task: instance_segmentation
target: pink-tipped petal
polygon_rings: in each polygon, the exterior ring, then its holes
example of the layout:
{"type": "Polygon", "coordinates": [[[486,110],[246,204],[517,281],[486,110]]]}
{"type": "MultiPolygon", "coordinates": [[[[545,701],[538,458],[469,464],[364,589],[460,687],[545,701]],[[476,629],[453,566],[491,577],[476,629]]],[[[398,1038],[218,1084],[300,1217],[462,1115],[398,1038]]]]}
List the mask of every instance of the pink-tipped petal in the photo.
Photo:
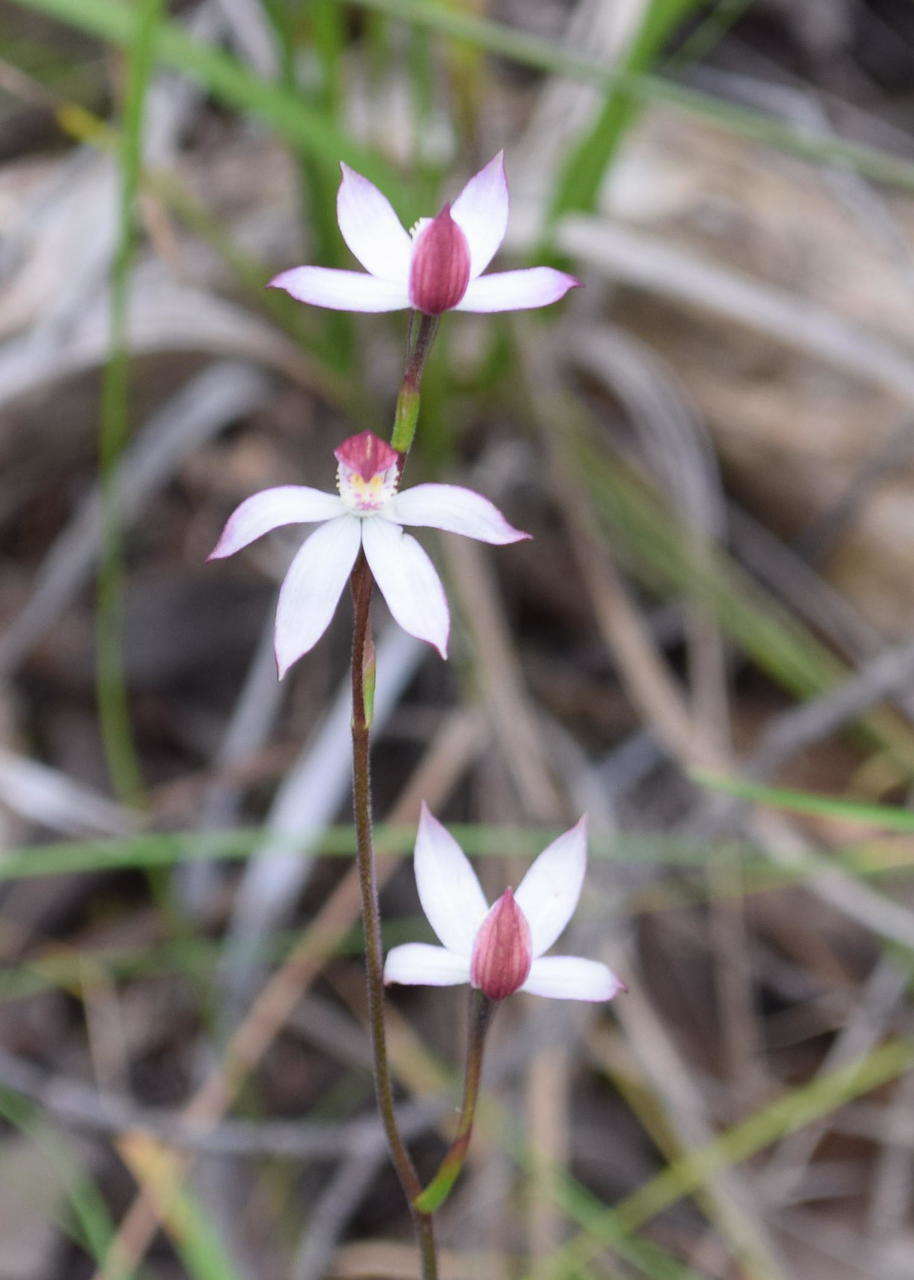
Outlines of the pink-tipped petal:
{"type": "Polygon", "coordinates": [[[485,313],[530,309],[551,304],[559,300],[571,289],[581,284],[574,277],[549,267],[537,267],[490,274],[471,281],[462,299],[455,307],[458,311],[485,313]]]}
{"type": "Polygon", "coordinates": [[[534,959],[528,978],[520,989],[531,994],[553,998],[600,1002],[610,1000],[624,989],[624,985],[608,967],[602,963],[582,958],[566,956],[555,956],[534,959]]]}
{"type": "Polygon", "coordinates": [[[439,315],[455,306],[463,297],[470,279],[470,251],[465,234],[451,216],[449,205],[445,205],[439,214],[425,225],[418,235],[413,248],[409,280],[409,295],[413,308],[430,315],[439,315]]]}
{"type": "Polygon", "coordinates": [[[406,631],[436,648],[442,657],[446,659],[449,628],[449,611],[443,587],[433,564],[419,543],[399,526],[381,518],[364,519],[363,544],[367,560],[380,590],[394,619],[406,631]]]}
{"type": "Polygon", "coordinates": [[[586,868],[586,853],[587,831],[586,818],[582,818],[575,826],[561,835],[542,852],[528,870],[516,892],[516,898],[531,928],[533,955],[538,957],[551,947],[567,925],[578,902],[586,868]]]}
{"type": "Polygon", "coordinates": [[[408,943],[394,948],[388,953],[384,968],[384,982],[417,985],[445,986],[466,983],[469,979],[469,960],[443,948],[421,943],[408,943]]]}
{"type": "Polygon", "coordinates": [[[283,272],[271,281],[269,287],[283,289],[297,300],[330,309],[377,313],[405,309],[410,305],[406,282],[400,283],[379,279],[371,274],[311,266],[300,266],[283,272]]]}
{"type": "Polygon", "coordinates": [[[293,560],[280,589],[276,616],[275,651],[280,679],[297,659],[312,648],[328,626],[357,556],[361,540],[360,521],[347,513],[320,526],[311,534],[293,560]]]}
{"type": "Polygon", "coordinates": [[[506,231],[509,212],[509,200],[504,165],[504,155],[501,151],[469,181],[452,205],[452,215],[466,235],[470,251],[471,265],[470,278],[474,279],[485,269],[500,246],[506,231]]]}
{"type": "Polygon", "coordinates": [[[459,845],[423,803],[414,853],[414,870],[419,897],[424,912],[435,933],[447,949],[465,958],[468,967],[477,932],[487,913],[487,903],[474,870],[459,845]]]}
{"type": "Polygon", "coordinates": [[[387,506],[383,514],[398,523],[412,526],[433,527],[444,531],[456,533],[495,545],[503,545],[527,539],[531,536],[510,525],[496,506],[482,495],[463,487],[440,484],[421,484],[397,494],[387,506]]]}
{"type": "Polygon", "coordinates": [[[409,273],[412,243],[388,200],[367,178],[341,163],[342,179],[337,198],[337,211],[339,226],[348,247],[369,273],[383,280],[398,282],[405,286],[409,273]]]}
{"type": "Polygon", "coordinates": [[[242,502],[229,518],[216,546],[209,556],[209,560],[220,559],[231,555],[266,533],[278,527],[294,523],[307,523],[329,520],[341,514],[344,508],[338,495],[326,493],[306,486],[281,486],[258,492],[242,502]]]}

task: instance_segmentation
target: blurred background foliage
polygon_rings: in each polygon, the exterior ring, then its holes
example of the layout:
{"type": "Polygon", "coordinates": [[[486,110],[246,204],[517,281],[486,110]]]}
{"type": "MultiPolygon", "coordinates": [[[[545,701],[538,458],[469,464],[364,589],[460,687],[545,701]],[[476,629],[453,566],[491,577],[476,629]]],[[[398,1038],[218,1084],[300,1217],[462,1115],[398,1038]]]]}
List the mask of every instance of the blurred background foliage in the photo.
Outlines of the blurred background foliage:
{"type": "MultiPolygon", "coordinates": [[[[380,183],[407,224],[434,210],[501,146],[507,158],[513,217],[500,263],[562,263],[586,285],[554,311],[521,317],[447,316],[428,372],[412,478],[465,478],[536,538],[501,558],[452,537],[435,541],[457,624],[448,666],[380,618],[376,786],[388,941],[423,930],[407,858],[421,798],[451,824],[491,888],[513,879],[559,826],[588,809],[594,833],[591,878],[570,949],[609,960],[631,989],[606,1011],[517,999],[500,1012],[487,1069],[488,1093],[471,1164],[441,1217],[446,1277],[908,1280],[912,1254],[911,1005],[914,719],[912,410],[914,9],[904,0],[131,0],[8,0],[0,5],[0,728],[0,1280],[408,1277],[415,1274],[406,1216],[372,1116],[348,812],[347,616],[280,687],[271,656],[272,601],[295,540],[277,535],[228,564],[203,566],[229,510],[253,490],[285,481],[332,485],[332,448],[354,430],[388,430],[406,318],[321,313],[263,288],[275,271],[305,261],[351,266],[333,208],[341,159],[380,183]]],[[[452,1123],[461,1041],[459,991],[396,991],[390,1040],[404,1117],[422,1169],[432,1171],[452,1123]]]]}

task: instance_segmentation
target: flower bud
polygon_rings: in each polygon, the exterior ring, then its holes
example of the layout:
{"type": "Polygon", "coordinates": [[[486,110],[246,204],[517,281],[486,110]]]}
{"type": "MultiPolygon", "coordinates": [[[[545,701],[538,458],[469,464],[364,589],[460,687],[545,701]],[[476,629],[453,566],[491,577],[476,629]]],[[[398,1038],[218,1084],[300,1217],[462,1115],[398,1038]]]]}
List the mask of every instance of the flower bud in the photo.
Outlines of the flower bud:
{"type": "Polygon", "coordinates": [[[465,294],[470,279],[470,253],[466,237],[451,215],[449,204],[445,204],[440,213],[420,231],[413,250],[409,286],[410,299],[414,308],[430,315],[438,315],[458,304],[465,294]]]}
{"type": "Polygon", "coordinates": [[[482,991],[489,999],[500,1000],[517,991],[529,976],[532,962],[531,928],[509,887],[489,911],[477,933],[472,954],[470,979],[472,986],[482,991]]]}

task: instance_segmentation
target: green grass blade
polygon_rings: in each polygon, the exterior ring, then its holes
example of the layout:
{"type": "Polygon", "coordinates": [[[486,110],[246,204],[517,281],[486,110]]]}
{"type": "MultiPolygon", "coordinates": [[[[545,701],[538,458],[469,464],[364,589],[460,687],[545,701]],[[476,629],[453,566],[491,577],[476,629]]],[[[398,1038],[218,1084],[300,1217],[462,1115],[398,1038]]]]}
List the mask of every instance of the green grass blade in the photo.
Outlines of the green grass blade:
{"type": "MultiPolygon", "coordinates": [[[[308,837],[306,832],[280,840],[276,833],[257,827],[219,831],[147,832],[132,836],[57,842],[16,848],[0,853],[0,882],[47,876],[161,868],[195,860],[235,860],[247,857],[266,840],[294,854],[308,837]]],[[[590,838],[590,859],[633,865],[649,864],[681,869],[706,867],[709,855],[707,843],[690,843],[672,836],[640,834],[590,838]]],[[[449,830],[472,857],[535,857],[558,833],[555,829],[502,827],[480,824],[449,824],[449,830]]],[[[819,867],[774,868],[764,853],[750,845],[729,841],[714,851],[718,859],[738,860],[747,876],[746,893],[792,882],[818,872],[819,867]]],[[[777,792],[777,798],[797,796],[789,805],[799,811],[834,813],[909,833],[914,825],[903,811],[821,800],[798,793],[777,792]]],[[[887,849],[870,840],[862,845],[832,850],[831,855],[847,871],[863,875],[899,872],[913,865],[905,850],[887,849]]],[[[375,830],[378,855],[407,855],[413,850],[415,827],[379,824],[375,830]]],[[[353,857],[356,848],[352,826],[340,825],[323,830],[315,852],[321,857],[353,857]]],[[[701,774],[696,780],[741,794],[735,782],[701,774]]],[[[746,785],[746,798],[767,802],[767,790],[746,785]]]]}
{"type": "Polygon", "coordinates": [[[657,1215],[681,1199],[696,1192],[713,1173],[746,1160],[784,1136],[812,1122],[901,1075],[914,1061],[914,1040],[897,1039],[880,1046],[862,1060],[850,1063],[791,1091],[732,1128],[704,1148],[694,1150],[668,1166],[615,1207],[594,1212],[586,1223],[586,1230],[554,1256],[547,1271],[551,1280],[573,1280],[604,1247],[616,1247],[620,1234],[632,1235],[640,1230],[657,1215]]]}
{"type": "Polygon", "coordinates": [[[184,1180],[182,1161],[170,1150],[138,1133],[132,1133],[123,1137],[118,1143],[120,1154],[144,1189],[154,1197],[171,1240],[186,1269],[188,1280],[243,1280],[222,1241],[218,1228],[184,1180]]]}
{"type": "Polygon", "coordinates": [[[662,76],[626,73],[608,68],[595,59],[573,53],[549,41],[431,0],[355,0],[360,6],[427,27],[451,38],[466,41],[512,61],[602,87],[621,86],[640,100],[666,104],[747,139],[763,143],[812,162],[846,166],[873,180],[906,189],[914,189],[914,164],[872,147],[847,141],[836,136],[810,136],[769,114],[733,105],[717,97],[682,86],[662,76]]]}
{"type": "MultiPolygon", "coordinates": [[[[654,489],[603,444],[598,447],[575,428],[575,404],[563,399],[563,436],[575,461],[583,491],[590,491],[596,513],[606,533],[634,573],[651,589],[662,595],[682,594],[684,587],[714,613],[726,634],[763,670],[795,696],[805,698],[826,692],[852,675],[847,665],[720,548],[711,546],[700,558],[690,552],[691,542],[654,489]]],[[[905,723],[889,709],[873,708],[858,720],[870,741],[886,752],[903,777],[914,776],[914,738],[905,723]]]]}
{"type": "MultiPolygon", "coordinates": [[[[611,88],[592,126],[569,152],[561,168],[547,215],[547,228],[551,229],[562,216],[571,212],[594,212],[604,176],[616,157],[620,144],[644,103],[642,98],[633,93],[624,80],[611,88]]],[[[645,8],[643,18],[619,62],[619,69],[625,78],[645,71],[655,64],[671,34],[688,13],[699,6],[700,0],[652,0],[645,8]]]]}
{"type": "MultiPolygon", "coordinates": [[[[178,22],[164,21],[158,27],[153,44],[155,59],[188,75],[225,105],[255,115],[304,153],[323,157],[327,162],[345,161],[385,188],[386,194],[396,196],[402,187],[396,172],[373,153],[355,143],[350,136],[327,120],[322,114],[303,103],[300,96],[285,87],[260,78],[225,51],[188,36],[178,22]]],[[[133,11],[119,0],[14,0],[20,7],[49,15],[87,34],[117,46],[130,47],[135,40],[133,11]]]]}
{"type": "Polygon", "coordinates": [[[914,832],[914,813],[908,810],[875,804],[871,804],[818,794],[764,785],[703,771],[695,771],[692,775],[695,781],[711,789],[775,808],[813,815],[819,815],[851,821],[892,831],[907,833],[914,832]]]}
{"type": "Polygon", "coordinates": [[[129,336],[127,330],[130,280],[136,245],[136,201],[142,162],[144,104],[153,66],[153,45],[163,6],[162,0],[142,0],[133,17],[123,123],[119,153],[120,183],[118,219],[118,245],[110,287],[110,352],[103,383],[99,449],[103,529],[98,584],[96,683],[99,721],[108,768],[115,791],[127,804],[138,805],[143,798],[140,766],[133,739],[122,650],[125,576],[123,571],[121,525],[116,473],[128,436],[129,390],[129,336]]]}
{"type": "MultiPolygon", "coordinates": [[[[104,1198],[92,1178],[85,1173],[69,1142],[42,1119],[38,1108],[13,1091],[0,1086],[0,1116],[38,1145],[46,1160],[47,1178],[58,1185],[72,1216],[63,1215],[57,1225],[64,1234],[70,1236],[96,1261],[100,1261],[108,1249],[114,1230],[104,1198]]],[[[0,1159],[0,1181],[6,1176],[0,1159]]],[[[133,1272],[120,1280],[132,1280],[133,1272]]],[[[8,1171],[15,1178],[15,1170],[8,1171]]]]}

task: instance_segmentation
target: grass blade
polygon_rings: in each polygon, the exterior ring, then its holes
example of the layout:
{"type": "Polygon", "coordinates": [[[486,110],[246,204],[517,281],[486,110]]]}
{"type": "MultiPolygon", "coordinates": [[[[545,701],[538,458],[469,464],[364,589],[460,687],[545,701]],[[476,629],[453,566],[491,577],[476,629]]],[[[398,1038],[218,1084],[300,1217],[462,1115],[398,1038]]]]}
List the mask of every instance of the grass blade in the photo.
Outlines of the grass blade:
{"type": "Polygon", "coordinates": [[[135,12],[119,153],[120,181],[117,249],[110,287],[111,348],[103,383],[99,449],[100,482],[103,531],[98,583],[96,684],[100,727],[108,768],[115,791],[126,804],[139,805],[142,797],[141,773],[132,733],[122,649],[124,580],[117,471],[128,437],[129,365],[128,307],[130,278],[136,245],[136,203],[142,160],[144,103],[152,71],[155,34],[162,12],[162,0],[144,0],[135,12]]]}
{"type": "Polygon", "coordinates": [[[703,771],[697,771],[692,775],[695,781],[711,789],[768,806],[806,814],[819,815],[905,833],[914,832],[914,814],[909,810],[764,785],[703,771]]]}
{"type": "Polygon", "coordinates": [[[637,99],[665,104],[750,140],[760,142],[815,163],[846,166],[873,180],[906,189],[914,189],[914,163],[872,147],[847,141],[836,136],[807,135],[767,113],[736,106],[717,97],[682,86],[663,76],[632,73],[609,69],[596,60],[572,52],[549,41],[431,0],[354,0],[361,6],[426,27],[455,39],[466,41],[512,61],[602,87],[622,86],[637,99]]]}
{"type": "Polygon", "coordinates": [[[652,0],[645,9],[643,19],[618,64],[624,79],[612,86],[592,126],[570,151],[562,166],[547,214],[547,228],[551,229],[564,214],[572,212],[595,212],[602,182],[617,153],[622,140],[644,103],[625,82],[632,74],[644,72],[654,64],[675,27],[698,5],[698,0],[652,0]]]}

